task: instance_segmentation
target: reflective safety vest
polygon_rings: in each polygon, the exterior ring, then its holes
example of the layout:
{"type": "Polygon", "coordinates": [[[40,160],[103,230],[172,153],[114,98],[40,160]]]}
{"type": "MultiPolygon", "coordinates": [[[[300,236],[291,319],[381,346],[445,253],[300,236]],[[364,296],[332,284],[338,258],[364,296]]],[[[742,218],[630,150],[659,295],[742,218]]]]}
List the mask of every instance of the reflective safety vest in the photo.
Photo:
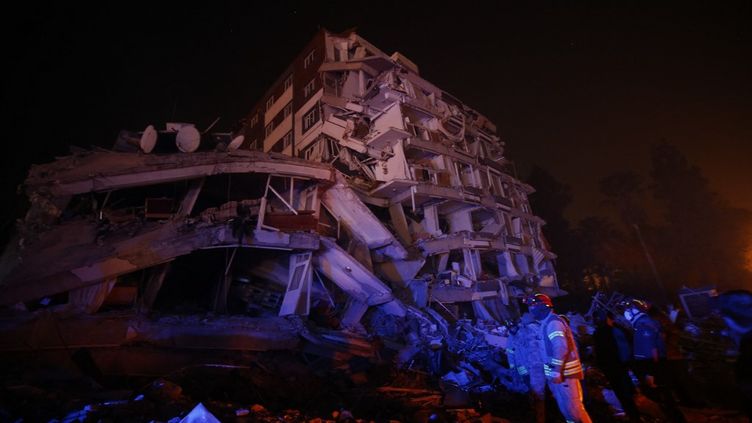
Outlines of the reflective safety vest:
{"type": "Polygon", "coordinates": [[[547,377],[554,377],[557,375],[561,375],[565,378],[583,379],[584,375],[577,348],[570,327],[557,315],[552,311],[541,323],[543,338],[545,347],[543,352],[545,361],[544,370],[547,377]]]}
{"type": "Polygon", "coordinates": [[[527,363],[524,345],[524,339],[522,329],[520,331],[508,338],[508,347],[506,348],[506,352],[510,367],[511,368],[517,371],[520,376],[524,376],[528,374],[527,363]]]}

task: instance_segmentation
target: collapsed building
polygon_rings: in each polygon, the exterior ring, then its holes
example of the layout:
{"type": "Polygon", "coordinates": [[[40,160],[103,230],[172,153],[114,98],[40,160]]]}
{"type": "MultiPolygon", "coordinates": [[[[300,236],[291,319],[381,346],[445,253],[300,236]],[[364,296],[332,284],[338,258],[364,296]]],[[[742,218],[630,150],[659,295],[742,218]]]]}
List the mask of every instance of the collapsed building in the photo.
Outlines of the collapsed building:
{"type": "Polygon", "coordinates": [[[80,150],[47,164],[33,166],[23,186],[31,205],[0,262],[1,353],[22,355],[30,350],[50,359],[66,358],[72,350],[85,349],[102,372],[154,374],[195,361],[200,352],[237,353],[298,349],[333,357],[377,357],[381,348],[392,350],[398,364],[404,365],[425,347],[457,345],[456,322],[492,347],[499,338],[494,330],[519,314],[515,298],[534,290],[560,295],[552,262],[555,258],[542,235],[543,221],[534,215],[527,200],[534,188],[517,179],[494,123],[420,76],[418,66],[399,53],[387,55],[353,32],[335,34],[321,30],[290,65],[233,133],[209,133],[189,124],[170,124],[160,132],[152,126],[141,132],[122,131],[113,149],[80,150]]]}

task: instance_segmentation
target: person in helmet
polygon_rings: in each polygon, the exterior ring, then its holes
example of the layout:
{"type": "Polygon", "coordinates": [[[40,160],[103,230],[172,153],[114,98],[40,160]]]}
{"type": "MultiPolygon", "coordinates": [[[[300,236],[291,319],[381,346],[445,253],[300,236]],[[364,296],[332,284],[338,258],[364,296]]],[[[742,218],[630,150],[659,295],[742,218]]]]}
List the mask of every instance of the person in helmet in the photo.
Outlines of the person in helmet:
{"type": "Polygon", "coordinates": [[[508,339],[506,352],[511,368],[515,370],[513,376],[519,375],[524,381],[525,385],[524,392],[528,394],[528,398],[532,407],[535,423],[545,423],[545,398],[546,380],[543,360],[541,355],[542,341],[539,322],[528,312],[523,314],[519,322],[514,326],[515,330],[511,331],[511,335],[508,339]]]}
{"type": "MultiPolygon", "coordinates": [[[[634,299],[625,301],[623,315],[633,330],[633,360],[641,365],[646,365],[640,369],[646,371],[653,367],[647,364],[657,362],[661,356],[665,356],[666,349],[661,334],[661,327],[659,322],[648,315],[648,304],[641,300],[634,299]]],[[[648,376],[653,374],[648,372],[648,376]]]]}
{"type": "Polygon", "coordinates": [[[684,423],[686,420],[678,406],[669,387],[670,385],[668,375],[664,366],[666,355],[666,349],[661,324],[649,315],[649,305],[642,300],[633,299],[625,301],[622,305],[624,318],[630,323],[633,334],[633,346],[631,368],[640,380],[640,385],[644,394],[658,402],[662,410],[672,422],[684,423]]]}
{"type": "Polygon", "coordinates": [[[526,303],[531,314],[540,324],[542,344],[541,355],[544,360],[544,370],[546,378],[546,384],[554,397],[561,412],[568,423],[588,423],[592,421],[585,408],[583,402],[582,390],[580,382],[584,376],[577,349],[571,330],[564,320],[553,311],[553,302],[548,296],[539,293],[527,298],[526,303]]]}

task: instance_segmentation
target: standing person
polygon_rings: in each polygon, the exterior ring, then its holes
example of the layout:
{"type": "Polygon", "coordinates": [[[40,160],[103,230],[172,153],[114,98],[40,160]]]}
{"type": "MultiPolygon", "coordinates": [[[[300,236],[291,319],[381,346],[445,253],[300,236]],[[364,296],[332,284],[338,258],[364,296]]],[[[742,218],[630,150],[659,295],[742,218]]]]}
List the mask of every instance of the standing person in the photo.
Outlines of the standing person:
{"type": "Polygon", "coordinates": [[[545,423],[545,398],[546,380],[544,368],[544,361],[541,353],[543,346],[540,327],[540,323],[529,313],[524,313],[521,319],[522,332],[525,345],[523,351],[526,356],[526,363],[530,393],[530,397],[535,415],[536,423],[545,423]]]}
{"type": "MultiPolygon", "coordinates": [[[[680,335],[678,327],[668,314],[667,314],[654,305],[648,308],[648,315],[660,324],[662,337],[665,347],[665,355],[659,357],[658,367],[664,371],[664,384],[669,391],[675,394],[680,404],[689,407],[699,407],[701,404],[693,398],[689,390],[691,383],[688,372],[688,368],[679,344],[680,339],[680,335]]],[[[674,316],[679,317],[678,313],[674,316]]]]}
{"type": "Polygon", "coordinates": [[[626,302],[623,314],[632,327],[633,335],[632,368],[640,380],[640,384],[645,394],[652,397],[661,407],[667,418],[676,423],[684,423],[686,420],[667,386],[667,376],[664,366],[666,355],[666,349],[660,323],[647,314],[649,307],[644,301],[633,299],[626,302]]]}
{"type": "Polygon", "coordinates": [[[570,327],[553,310],[553,304],[550,298],[543,294],[535,294],[526,301],[529,307],[530,312],[536,320],[540,322],[542,344],[541,355],[544,361],[544,369],[547,385],[554,397],[562,414],[568,423],[588,423],[592,422],[583,404],[582,389],[580,383],[584,376],[576,345],[570,327]]]}
{"type": "Polygon", "coordinates": [[[546,383],[543,366],[543,362],[540,353],[541,348],[540,325],[529,313],[525,313],[517,324],[512,326],[506,352],[510,367],[513,381],[520,380],[524,387],[524,392],[528,394],[535,417],[535,423],[545,423],[545,391],[546,383]]]}
{"type": "Polygon", "coordinates": [[[721,315],[734,336],[739,352],[735,369],[736,382],[742,406],[748,418],[752,421],[752,292],[744,290],[734,290],[721,294],[717,300],[719,305],[721,315]]]}
{"type": "Polygon", "coordinates": [[[509,380],[505,385],[514,392],[529,394],[530,391],[525,337],[523,331],[523,325],[519,322],[509,325],[510,336],[507,339],[507,346],[505,350],[509,366],[508,376],[509,380]]]}
{"type": "Polygon", "coordinates": [[[620,328],[615,326],[613,313],[603,310],[599,310],[593,315],[597,327],[594,333],[594,353],[596,363],[603,373],[611,386],[628,418],[632,421],[640,421],[640,415],[634,400],[635,389],[628,372],[627,363],[631,355],[631,346],[626,342],[626,335],[620,328]]]}

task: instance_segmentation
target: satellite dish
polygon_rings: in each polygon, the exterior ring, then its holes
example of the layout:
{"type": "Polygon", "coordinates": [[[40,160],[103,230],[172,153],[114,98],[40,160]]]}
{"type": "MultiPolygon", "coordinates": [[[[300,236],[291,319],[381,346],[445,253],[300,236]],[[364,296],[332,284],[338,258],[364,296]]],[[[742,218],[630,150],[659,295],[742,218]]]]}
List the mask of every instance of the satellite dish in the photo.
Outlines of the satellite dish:
{"type": "Polygon", "coordinates": [[[178,131],[176,138],[176,145],[180,151],[187,153],[193,152],[197,150],[200,144],[201,135],[197,129],[193,126],[182,126],[178,131]]]}
{"type": "Polygon", "coordinates": [[[244,135],[239,135],[232,139],[232,141],[228,144],[227,149],[229,151],[233,151],[238,149],[242,144],[244,140],[244,135]]]}
{"type": "Polygon", "coordinates": [[[143,132],[140,138],[139,142],[139,146],[142,151],[147,154],[151,152],[155,147],[158,136],[156,129],[152,125],[148,125],[143,132]]]}

